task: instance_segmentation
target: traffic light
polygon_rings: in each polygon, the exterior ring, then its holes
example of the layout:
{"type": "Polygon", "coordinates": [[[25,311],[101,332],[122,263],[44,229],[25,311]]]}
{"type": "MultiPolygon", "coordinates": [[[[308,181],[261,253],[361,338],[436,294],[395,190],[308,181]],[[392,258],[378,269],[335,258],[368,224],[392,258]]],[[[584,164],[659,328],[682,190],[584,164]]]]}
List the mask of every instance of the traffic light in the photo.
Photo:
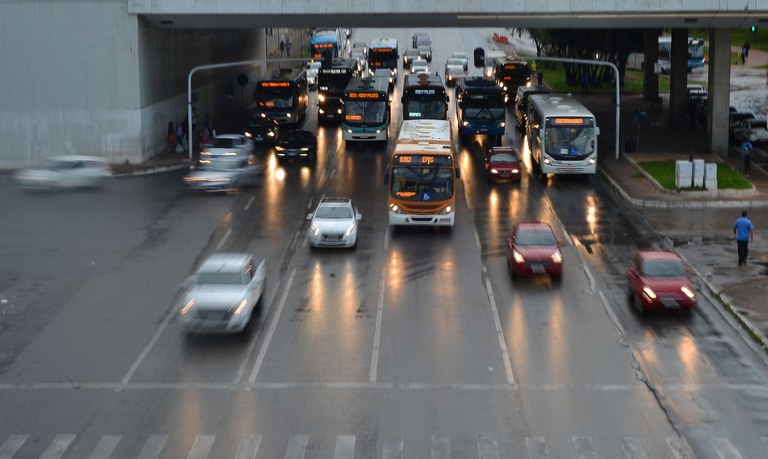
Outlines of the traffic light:
{"type": "Polygon", "coordinates": [[[751,26],[751,32],[754,34],[756,32],[756,28],[755,26],[751,26]]]}
{"type": "Polygon", "coordinates": [[[474,56],[473,62],[474,60],[474,65],[476,68],[480,68],[484,67],[485,59],[485,52],[484,48],[480,47],[474,49],[474,56]]]}
{"type": "Polygon", "coordinates": [[[756,40],[756,26],[752,25],[754,26],[751,26],[752,37],[752,41],[755,42],[756,40]]]}

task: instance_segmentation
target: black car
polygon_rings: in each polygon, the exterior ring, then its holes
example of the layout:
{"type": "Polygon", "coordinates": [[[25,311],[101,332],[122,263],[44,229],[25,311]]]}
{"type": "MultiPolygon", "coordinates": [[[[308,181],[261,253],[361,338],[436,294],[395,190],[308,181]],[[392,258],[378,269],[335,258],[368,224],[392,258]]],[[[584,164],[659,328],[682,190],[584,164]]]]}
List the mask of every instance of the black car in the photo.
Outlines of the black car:
{"type": "Polygon", "coordinates": [[[282,132],[275,148],[278,158],[290,158],[305,159],[311,161],[316,160],[317,150],[317,140],[315,134],[310,131],[301,129],[292,129],[287,131],[282,132]]]}
{"type": "Polygon", "coordinates": [[[269,143],[275,143],[279,137],[279,123],[273,119],[268,117],[253,116],[245,129],[245,135],[256,142],[269,143]]]}

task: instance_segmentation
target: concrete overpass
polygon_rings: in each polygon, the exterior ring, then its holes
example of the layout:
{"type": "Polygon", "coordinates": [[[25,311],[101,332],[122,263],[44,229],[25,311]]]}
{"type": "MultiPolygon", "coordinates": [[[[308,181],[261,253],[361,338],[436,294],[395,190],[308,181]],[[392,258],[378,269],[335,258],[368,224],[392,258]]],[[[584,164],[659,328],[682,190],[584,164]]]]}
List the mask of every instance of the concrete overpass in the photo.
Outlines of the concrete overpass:
{"type": "MultiPolygon", "coordinates": [[[[184,115],[187,71],[197,65],[219,62],[266,58],[267,28],[334,26],[369,27],[508,27],[550,28],[579,27],[674,28],[682,44],[688,27],[711,29],[710,92],[712,99],[710,122],[713,150],[723,149],[720,132],[727,122],[730,28],[752,26],[765,27],[768,22],[768,0],[423,0],[171,0],[1,0],[0,5],[0,131],[0,169],[38,163],[45,157],[63,154],[90,154],[102,156],[113,162],[139,162],[163,150],[167,121],[180,121],[184,115]]],[[[257,75],[254,67],[195,76],[198,105],[221,112],[227,109],[224,95],[240,72],[249,76],[250,84],[241,90],[248,98],[257,75]]],[[[684,74],[675,87],[685,87],[684,74]]],[[[677,56],[686,51],[678,46],[677,56]]]]}

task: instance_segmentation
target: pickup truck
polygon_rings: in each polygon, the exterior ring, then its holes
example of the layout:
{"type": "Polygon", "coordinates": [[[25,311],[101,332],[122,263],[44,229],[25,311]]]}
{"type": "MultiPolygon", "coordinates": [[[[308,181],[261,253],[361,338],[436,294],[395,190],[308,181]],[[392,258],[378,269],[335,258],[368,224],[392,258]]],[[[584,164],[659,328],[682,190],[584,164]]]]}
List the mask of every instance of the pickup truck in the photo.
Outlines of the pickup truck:
{"type": "Polygon", "coordinates": [[[247,332],[253,316],[261,310],[266,278],[265,260],[261,260],[257,267],[253,255],[246,253],[216,253],[211,255],[201,264],[196,273],[186,281],[187,292],[183,295],[179,310],[181,325],[188,333],[230,333],[247,332]]]}
{"type": "Polygon", "coordinates": [[[768,125],[766,120],[748,119],[743,119],[743,120],[736,122],[733,129],[735,138],[738,142],[742,142],[747,139],[754,144],[763,144],[768,143],[768,125]]]}

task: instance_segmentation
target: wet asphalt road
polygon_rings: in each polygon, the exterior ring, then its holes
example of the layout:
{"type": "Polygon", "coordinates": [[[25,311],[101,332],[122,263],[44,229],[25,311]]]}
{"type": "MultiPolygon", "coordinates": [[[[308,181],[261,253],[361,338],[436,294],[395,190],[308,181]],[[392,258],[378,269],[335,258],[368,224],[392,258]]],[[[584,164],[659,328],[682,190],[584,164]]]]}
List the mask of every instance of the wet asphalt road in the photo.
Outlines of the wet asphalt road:
{"type": "MultiPolygon", "coordinates": [[[[520,184],[488,185],[482,177],[482,139],[460,147],[461,180],[456,225],[452,230],[388,229],[383,175],[387,159],[381,146],[346,147],[336,126],[318,129],[321,154],[315,166],[279,162],[264,150],[265,178],[260,187],[218,197],[187,192],[181,182],[182,172],[114,180],[104,190],[30,194],[13,188],[6,176],[0,185],[1,231],[0,335],[0,457],[80,457],[439,458],[679,458],[759,458],[768,444],[768,375],[763,355],[756,351],[704,297],[695,314],[641,317],[627,308],[623,271],[634,248],[656,242],[652,231],[633,210],[616,201],[596,177],[541,180],[527,174],[520,184]],[[205,255],[217,251],[250,251],[268,264],[267,307],[247,337],[190,337],[182,333],[175,314],[179,286],[205,255]],[[547,279],[509,280],[502,241],[513,221],[539,219],[550,222],[564,245],[565,273],[561,285],[547,279]],[[357,250],[310,250],[306,244],[306,214],[322,196],[349,195],[363,214],[357,250]]],[[[433,30],[435,69],[456,49],[470,51],[484,42],[480,31],[433,30]]],[[[353,41],[369,41],[382,31],[359,30],[353,41]]],[[[391,30],[405,49],[413,30],[391,30]]],[[[315,130],[317,116],[311,111],[306,125],[315,130]]],[[[516,131],[506,141],[520,144],[516,131]]],[[[392,113],[400,120],[398,101],[392,113]]]]}

